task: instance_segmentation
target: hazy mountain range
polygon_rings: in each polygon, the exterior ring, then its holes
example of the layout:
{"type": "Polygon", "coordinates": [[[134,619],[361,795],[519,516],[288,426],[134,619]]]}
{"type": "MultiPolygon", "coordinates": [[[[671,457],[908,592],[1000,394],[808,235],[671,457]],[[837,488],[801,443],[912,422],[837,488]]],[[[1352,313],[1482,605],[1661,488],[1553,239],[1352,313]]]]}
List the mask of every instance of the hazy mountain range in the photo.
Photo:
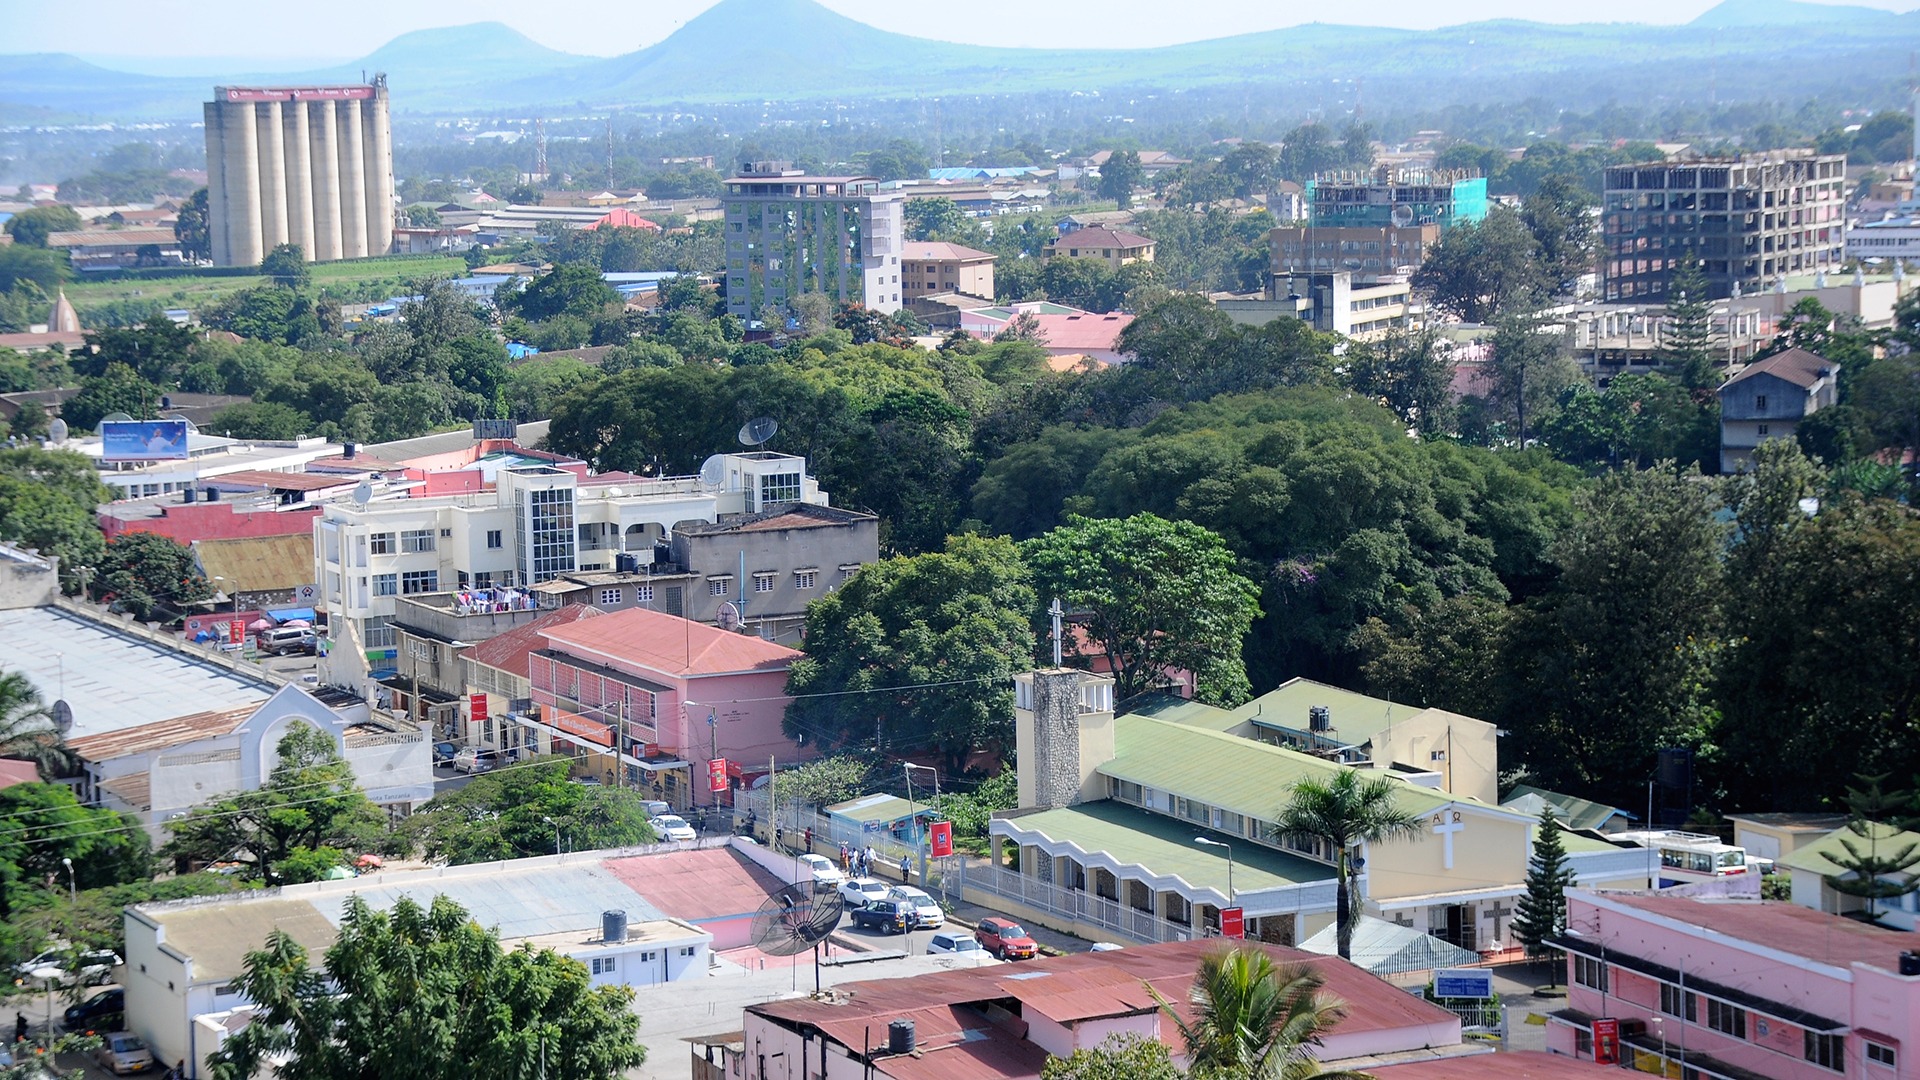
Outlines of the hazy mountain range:
{"type": "Polygon", "coordinates": [[[1022,93],[1210,90],[1322,99],[1331,85],[1363,80],[1367,99],[1383,107],[1541,95],[1573,107],[1618,103],[1795,98],[1836,93],[1878,102],[1894,98],[1906,80],[1911,50],[1920,49],[1920,14],[1784,0],[1727,0],[1686,25],[1552,24],[1499,20],[1424,31],[1317,24],[1151,49],[994,48],[942,42],[886,32],[846,18],[810,0],[723,0],[656,45],[610,59],[582,57],[545,48],[499,22],[409,32],[349,64],[308,72],[207,71],[194,77],[139,74],[93,64],[64,53],[0,55],[0,119],[12,122],[92,120],[196,119],[214,84],[341,82],[386,71],[397,114],[567,114],[714,102],[943,98],[1022,93]]]}

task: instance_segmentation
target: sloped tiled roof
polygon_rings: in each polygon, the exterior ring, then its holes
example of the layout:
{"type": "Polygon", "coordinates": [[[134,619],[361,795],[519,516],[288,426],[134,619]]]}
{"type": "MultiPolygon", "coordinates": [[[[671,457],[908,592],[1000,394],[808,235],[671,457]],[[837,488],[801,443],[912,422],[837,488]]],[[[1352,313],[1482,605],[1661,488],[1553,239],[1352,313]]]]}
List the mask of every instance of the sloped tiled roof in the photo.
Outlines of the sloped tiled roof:
{"type": "Polygon", "coordinates": [[[1794,348],[1748,365],[1739,373],[1728,379],[1722,388],[1762,374],[1770,375],[1803,388],[1810,388],[1833,369],[1833,363],[1825,358],[1803,349],[1794,348]]]}
{"type": "Polygon", "coordinates": [[[901,258],[911,260],[966,261],[995,259],[993,254],[953,243],[921,241],[908,243],[902,251],[901,258]]]}
{"type": "Polygon", "coordinates": [[[1117,230],[1102,226],[1092,226],[1070,232],[1050,242],[1049,247],[1064,247],[1077,249],[1092,248],[1135,248],[1152,245],[1156,242],[1150,238],[1134,233],[1117,230]]]}
{"type": "Polygon", "coordinates": [[[604,614],[603,610],[584,604],[569,604],[546,614],[525,625],[495,636],[472,647],[463,654],[463,659],[522,678],[529,677],[528,658],[533,651],[547,646],[541,631],[571,624],[587,618],[604,614]]]}
{"type": "Polygon", "coordinates": [[[578,655],[582,650],[672,676],[698,676],[785,670],[802,653],[754,636],[732,632],[655,611],[633,608],[542,631],[555,650],[578,655]]]}
{"type": "Polygon", "coordinates": [[[229,594],[241,591],[287,590],[314,580],[315,569],[312,533],[303,532],[289,535],[194,541],[192,546],[203,573],[209,580],[229,594]]]}

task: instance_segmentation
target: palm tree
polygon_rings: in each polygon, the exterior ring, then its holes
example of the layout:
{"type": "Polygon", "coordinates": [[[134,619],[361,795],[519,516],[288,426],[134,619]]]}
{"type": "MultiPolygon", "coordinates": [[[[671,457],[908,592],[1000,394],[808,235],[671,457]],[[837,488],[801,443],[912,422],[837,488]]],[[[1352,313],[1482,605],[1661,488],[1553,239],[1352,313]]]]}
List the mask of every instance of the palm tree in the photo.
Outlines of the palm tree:
{"type": "Polygon", "coordinates": [[[1345,1015],[1344,1003],[1321,993],[1323,977],[1305,963],[1276,965],[1267,950],[1254,945],[1214,951],[1203,957],[1189,992],[1194,1019],[1187,1021],[1161,996],[1148,987],[1161,1009],[1177,1027],[1185,1043],[1189,1076],[1214,1080],[1303,1080],[1312,1076],[1329,1080],[1371,1080],[1368,1074],[1348,1071],[1322,1072],[1312,1052],[1321,1035],[1345,1015]]]}
{"type": "Polygon", "coordinates": [[[33,761],[39,768],[43,778],[61,775],[73,766],[74,759],[61,734],[53,725],[50,712],[29,680],[19,672],[0,673],[0,756],[33,761]]]}
{"type": "Polygon", "coordinates": [[[1420,837],[1419,816],[1398,806],[1394,782],[1385,776],[1364,780],[1356,769],[1342,769],[1330,780],[1306,778],[1293,785],[1290,800],[1277,814],[1273,832],[1281,838],[1324,841],[1333,848],[1337,873],[1336,922],[1339,957],[1350,960],[1354,918],[1351,897],[1351,851],[1356,845],[1420,837]]]}

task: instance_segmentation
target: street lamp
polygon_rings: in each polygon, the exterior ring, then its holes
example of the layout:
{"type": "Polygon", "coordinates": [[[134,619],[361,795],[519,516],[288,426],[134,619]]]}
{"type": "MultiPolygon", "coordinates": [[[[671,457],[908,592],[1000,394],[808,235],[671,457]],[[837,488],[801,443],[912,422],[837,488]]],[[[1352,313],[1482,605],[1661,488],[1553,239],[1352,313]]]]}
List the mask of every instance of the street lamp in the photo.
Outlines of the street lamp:
{"type": "Polygon", "coordinates": [[[555,855],[561,854],[561,838],[560,825],[549,816],[543,816],[542,820],[554,827],[555,843],[555,855]]]}
{"type": "Polygon", "coordinates": [[[70,901],[71,905],[77,906],[77,888],[75,872],[71,858],[63,858],[61,861],[65,868],[69,879],[70,901]]]}
{"type": "Polygon", "coordinates": [[[1226,842],[1203,837],[1195,837],[1193,842],[1198,845],[1223,848],[1226,852],[1228,871],[1229,907],[1237,907],[1237,893],[1235,889],[1233,876],[1234,866],[1231,845],[1226,842]]]}
{"type": "Polygon", "coordinates": [[[33,970],[31,976],[46,982],[47,1004],[47,1025],[43,1035],[43,1046],[50,1047],[53,1028],[54,983],[65,977],[66,973],[62,970],[51,965],[44,965],[33,970]]]}

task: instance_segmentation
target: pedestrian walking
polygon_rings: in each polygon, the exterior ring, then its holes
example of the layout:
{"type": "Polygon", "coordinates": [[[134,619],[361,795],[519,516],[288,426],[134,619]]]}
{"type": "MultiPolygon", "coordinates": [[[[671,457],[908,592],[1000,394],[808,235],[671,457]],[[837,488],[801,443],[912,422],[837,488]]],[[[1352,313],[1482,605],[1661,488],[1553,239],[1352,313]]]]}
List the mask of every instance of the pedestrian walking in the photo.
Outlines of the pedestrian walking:
{"type": "Polygon", "coordinates": [[[783,826],[776,822],[774,829],[774,842],[775,850],[781,850],[783,846],[783,826]]]}
{"type": "Polygon", "coordinates": [[[810,826],[805,828],[804,833],[804,844],[803,851],[810,853],[813,851],[813,830],[810,826]]]}
{"type": "Polygon", "coordinates": [[[15,1042],[23,1042],[26,1040],[28,1031],[28,1022],[23,1012],[17,1011],[15,1025],[15,1042]]]}
{"type": "Polygon", "coordinates": [[[903,883],[907,883],[910,873],[909,855],[903,854],[901,858],[899,868],[903,883]]]}
{"type": "Polygon", "coordinates": [[[839,853],[841,869],[843,874],[847,873],[851,870],[850,852],[847,844],[843,842],[839,845],[839,853]]]}

